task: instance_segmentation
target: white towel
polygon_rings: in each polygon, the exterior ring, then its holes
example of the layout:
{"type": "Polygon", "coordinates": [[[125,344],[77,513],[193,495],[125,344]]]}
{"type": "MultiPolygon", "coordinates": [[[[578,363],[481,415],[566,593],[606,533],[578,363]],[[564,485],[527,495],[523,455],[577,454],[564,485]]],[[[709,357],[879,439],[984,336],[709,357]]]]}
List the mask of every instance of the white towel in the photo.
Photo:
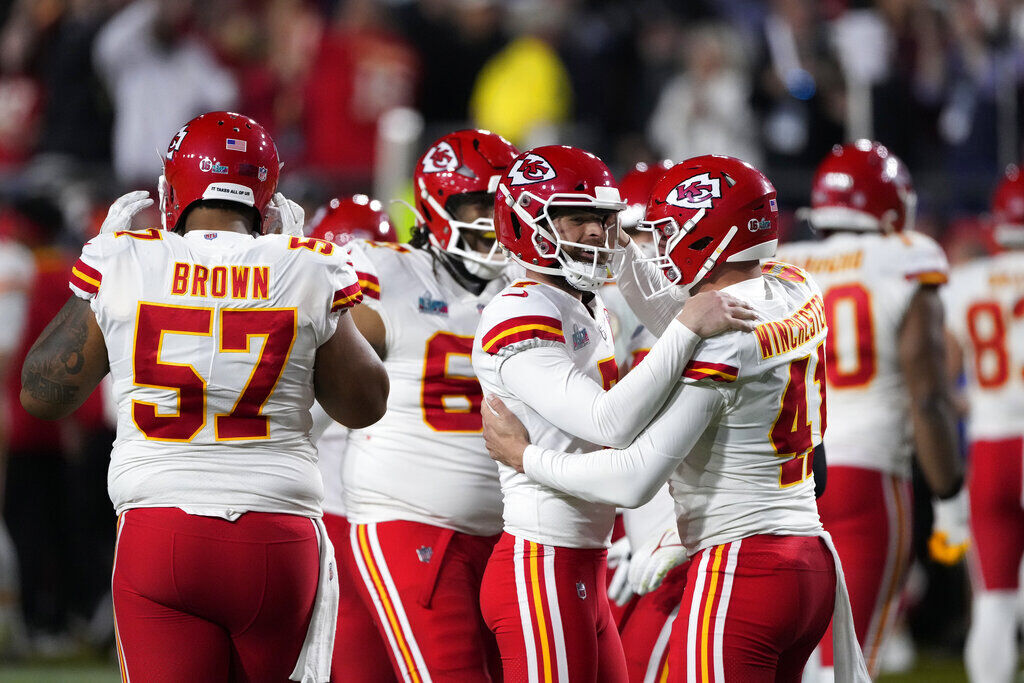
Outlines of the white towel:
{"type": "Polygon", "coordinates": [[[339,581],[333,546],[327,534],[326,529],[321,519],[312,519],[318,537],[319,547],[319,579],[312,613],[306,636],[301,649],[298,660],[289,678],[302,683],[329,683],[330,668],[336,631],[337,617],[339,602],[339,581]]]}
{"type": "Polygon", "coordinates": [[[870,683],[870,679],[860,646],[857,640],[849,597],[840,559],[828,532],[823,530],[820,534],[833,556],[836,569],[836,593],[833,614],[833,644],[834,676],[836,683],[870,683]]]}

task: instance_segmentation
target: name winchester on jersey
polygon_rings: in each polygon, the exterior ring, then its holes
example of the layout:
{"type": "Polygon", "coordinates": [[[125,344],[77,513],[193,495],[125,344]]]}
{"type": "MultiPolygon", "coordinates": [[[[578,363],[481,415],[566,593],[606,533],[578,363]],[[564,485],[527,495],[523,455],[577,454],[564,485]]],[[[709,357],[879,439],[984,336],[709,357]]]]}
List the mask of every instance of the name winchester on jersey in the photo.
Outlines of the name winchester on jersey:
{"type": "Polygon", "coordinates": [[[782,320],[765,323],[757,326],[754,331],[758,341],[761,358],[766,359],[785,353],[809,341],[826,328],[823,300],[819,295],[815,295],[791,316],[782,320]]]}
{"type": "Polygon", "coordinates": [[[220,298],[229,297],[233,299],[269,299],[269,266],[215,266],[211,268],[201,265],[175,261],[170,294],[220,298]]]}

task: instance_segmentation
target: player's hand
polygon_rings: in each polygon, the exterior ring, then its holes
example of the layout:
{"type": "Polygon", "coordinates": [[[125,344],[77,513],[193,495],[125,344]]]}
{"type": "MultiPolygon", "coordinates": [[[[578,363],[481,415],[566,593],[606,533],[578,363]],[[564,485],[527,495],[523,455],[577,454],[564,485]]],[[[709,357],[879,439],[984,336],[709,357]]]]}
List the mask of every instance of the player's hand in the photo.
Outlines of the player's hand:
{"type": "Polygon", "coordinates": [[[607,553],[607,568],[615,570],[607,589],[608,598],[620,606],[625,606],[634,595],[633,590],[629,582],[630,548],[628,537],[623,537],[612,543],[607,553]]]}
{"type": "Polygon", "coordinates": [[[273,196],[267,210],[264,234],[281,234],[300,237],[304,237],[304,209],[297,203],[284,197],[283,193],[277,192],[273,196]]]}
{"type": "Polygon", "coordinates": [[[149,192],[144,190],[130,192],[120,197],[112,203],[100,229],[100,234],[104,234],[131,229],[134,216],[154,204],[154,200],[149,196],[149,192]]]}
{"type": "Polygon", "coordinates": [[[945,500],[933,500],[934,520],[932,534],[928,542],[929,554],[934,561],[947,565],[954,565],[961,561],[965,555],[970,544],[968,521],[968,501],[966,489],[962,489],[957,495],[945,500]]]}
{"type": "Polygon", "coordinates": [[[732,330],[750,331],[754,329],[755,312],[749,304],[721,291],[700,292],[688,299],[676,319],[700,337],[709,337],[732,330]]]}
{"type": "Polygon", "coordinates": [[[493,459],[515,469],[519,472],[523,472],[523,453],[530,444],[528,432],[521,422],[497,396],[488,395],[485,401],[486,405],[481,411],[483,419],[483,432],[486,447],[493,459]]]}
{"type": "Polygon", "coordinates": [[[686,561],[688,556],[686,549],[681,542],[676,528],[672,527],[656,534],[634,551],[630,558],[629,571],[629,581],[634,592],[638,595],[643,595],[656,589],[670,570],[686,561]]]}

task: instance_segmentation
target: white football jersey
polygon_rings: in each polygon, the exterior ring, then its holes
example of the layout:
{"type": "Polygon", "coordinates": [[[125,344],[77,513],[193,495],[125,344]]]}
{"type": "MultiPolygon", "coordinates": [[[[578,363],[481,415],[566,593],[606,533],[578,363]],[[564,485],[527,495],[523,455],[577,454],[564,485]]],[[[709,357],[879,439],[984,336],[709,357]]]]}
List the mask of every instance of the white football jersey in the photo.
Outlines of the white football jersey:
{"type": "Polygon", "coordinates": [[[258,238],[226,231],[192,231],[183,236],[155,229],[99,235],[86,244],[69,277],[73,293],[89,301],[105,340],[118,412],[117,433],[108,474],[109,493],[117,512],[136,507],[175,506],[191,513],[235,518],[247,510],[319,516],[322,485],[309,435],[315,353],[334,334],[340,312],[361,298],[356,276],[333,244],[319,240],[273,235],[258,238]]]}
{"type": "Polygon", "coordinates": [[[1011,251],[993,257],[976,260],[954,269],[945,292],[948,326],[962,348],[967,397],[969,405],[968,434],[970,439],[1002,439],[1024,435],[1024,251],[1011,251]]]}
{"type": "MultiPolygon", "coordinates": [[[[531,280],[519,280],[508,287],[487,306],[482,317],[473,350],[473,363],[485,393],[498,395],[526,426],[533,444],[568,452],[593,449],[594,445],[557,427],[508,389],[501,373],[503,364],[515,355],[543,346],[556,347],[566,353],[569,361],[582,373],[607,390],[619,379],[609,317],[599,296],[595,296],[587,306],[571,295],[554,287],[531,280]]],[[[506,532],[534,542],[562,547],[594,548],[607,546],[615,515],[614,506],[590,503],[536,483],[505,465],[500,465],[501,485],[504,496],[504,528],[506,532]]]]}
{"type": "Polygon", "coordinates": [[[819,241],[792,243],[779,248],[778,260],[796,265],[809,273],[821,288],[829,331],[826,345],[828,360],[827,384],[830,427],[824,441],[829,464],[853,466],[886,472],[903,477],[910,477],[913,446],[907,394],[898,356],[898,337],[912,297],[922,284],[940,284],[946,282],[948,266],[944,253],[934,240],[918,232],[885,235],[837,233],[819,241]]]}
{"type": "Polygon", "coordinates": [[[620,373],[624,374],[642,360],[650,351],[657,339],[639,320],[628,304],[617,285],[611,284],[603,287],[600,291],[602,299],[608,311],[615,343],[615,355],[620,373]]]}
{"type": "Polygon", "coordinates": [[[558,453],[531,434],[533,444],[524,455],[525,472],[534,479],[594,501],[634,505],[655,495],[667,478],[674,501],[681,540],[690,553],[757,534],[814,535],[821,532],[813,487],[812,454],[827,423],[823,393],[826,326],[820,291],[801,269],[777,263],[766,266],[766,275],[727,287],[722,290],[753,305],[760,321],[754,333],[730,332],[701,341],[661,411],[628,448],[584,453],[558,453]]]}
{"type": "Polygon", "coordinates": [[[463,288],[428,251],[404,245],[357,241],[349,253],[364,291],[363,304],[372,307],[383,319],[386,332],[385,366],[391,382],[386,416],[371,427],[351,432],[341,473],[348,518],[356,524],[400,520],[420,522],[475,535],[493,535],[501,531],[501,495],[496,467],[484,445],[480,412],[482,393],[471,363],[472,339],[485,304],[507,283],[503,279],[490,283],[479,296],[463,288]]]}

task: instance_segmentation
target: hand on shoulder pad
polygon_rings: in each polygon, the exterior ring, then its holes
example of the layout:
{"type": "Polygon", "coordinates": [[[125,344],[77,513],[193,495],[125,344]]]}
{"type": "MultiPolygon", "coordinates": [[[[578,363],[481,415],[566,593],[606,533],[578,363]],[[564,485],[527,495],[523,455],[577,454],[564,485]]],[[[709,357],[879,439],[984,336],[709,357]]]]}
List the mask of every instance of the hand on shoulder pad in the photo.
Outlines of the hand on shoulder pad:
{"type": "Polygon", "coordinates": [[[753,331],[756,314],[750,305],[725,292],[716,290],[699,293],[688,299],[676,319],[700,337],[709,337],[732,330],[753,331]]]}

